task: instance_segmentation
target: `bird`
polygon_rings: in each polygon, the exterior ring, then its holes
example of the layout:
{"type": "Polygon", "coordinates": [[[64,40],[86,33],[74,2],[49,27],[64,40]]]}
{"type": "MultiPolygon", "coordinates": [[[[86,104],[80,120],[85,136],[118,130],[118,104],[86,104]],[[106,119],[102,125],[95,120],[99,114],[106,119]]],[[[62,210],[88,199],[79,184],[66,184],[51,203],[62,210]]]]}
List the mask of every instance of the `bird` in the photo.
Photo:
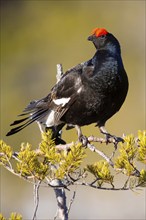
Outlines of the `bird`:
{"type": "Polygon", "coordinates": [[[121,48],[119,42],[115,36],[104,28],[94,28],[87,39],[93,43],[96,51],[92,58],[73,67],[64,73],[52,88],[47,96],[39,100],[31,101],[19,116],[21,119],[16,120],[10,125],[15,127],[10,130],[6,135],[9,136],[14,134],[20,131],[33,122],[37,122],[40,128],[41,132],[45,132],[50,128],[52,131],[52,138],[54,138],[56,144],[64,144],[66,143],[61,137],[62,128],[66,125],[66,129],[76,128],[79,140],[84,140],[85,136],[82,134],[81,127],[87,125],[94,123],[96,124],[102,134],[105,135],[107,141],[112,137],[116,142],[121,141],[121,139],[111,134],[106,130],[105,125],[108,119],[110,119],[113,115],[119,111],[124,102],[127,95],[129,84],[127,74],[125,70],[121,55],[121,48]]]}

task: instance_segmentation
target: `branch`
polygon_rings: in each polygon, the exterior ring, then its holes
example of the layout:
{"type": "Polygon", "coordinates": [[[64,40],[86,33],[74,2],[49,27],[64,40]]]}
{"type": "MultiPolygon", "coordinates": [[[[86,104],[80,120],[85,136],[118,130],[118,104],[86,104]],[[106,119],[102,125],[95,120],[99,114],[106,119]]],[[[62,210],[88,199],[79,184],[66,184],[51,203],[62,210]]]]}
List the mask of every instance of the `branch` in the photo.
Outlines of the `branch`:
{"type": "Polygon", "coordinates": [[[73,195],[70,201],[68,208],[68,214],[69,214],[71,207],[74,201],[76,194],[76,190],[75,192],[74,190],[73,195]]]}
{"type": "Polygon", "coordinates": [[[70,149],[73,145],[73,142],[66,144],[61,144],[54,146],[60,151],[66,151],[70,149]]]}
{"type": "Polygon", "coordinates": [[[131,188],[127,187],[128,188],[121,187],[117,188],[113,187],[106,188],[108,187],[104,187],[93,185],[92,183],[80,182],[75,182],[74,185],[79,185],[91,187],[96,189],[105,190],[120,191],[124,190],[128,190],[131,188]]]}
{"type": "Polygon", "coordinates": [[[87,143],[87,148],[93,152],[95,152],[101,156],[113,167],[114,167],[114,164],[109,157],[106,156],[103,152],[98,150],[93,144],[87,143]]]}
{"type": "Polygon", "coordinates": [[[32,220],[36,220],[36,216],[39,204],[39,189],[41,184],[41,180],[39,180],[37,184],[35,180],[34,187],[34,201],[35,207],[33,216],[32,220]]]}
{"type": "Polygon", "coordinates": [[[59,82],[63,74],[63,69],[62,64],[57,64],[57,75],[56,73],[57,84],[59,82]]]}
{"type": "Polygon", "coordinates": [[[66,198],[65,189],[63,188],[54,188],[54,191],[56,196],[58,208],[56,215],[54,219],[54,220],[58,218],[57,217],[62,220],[68,220],[68,209],[66,203],[66,198]]]}

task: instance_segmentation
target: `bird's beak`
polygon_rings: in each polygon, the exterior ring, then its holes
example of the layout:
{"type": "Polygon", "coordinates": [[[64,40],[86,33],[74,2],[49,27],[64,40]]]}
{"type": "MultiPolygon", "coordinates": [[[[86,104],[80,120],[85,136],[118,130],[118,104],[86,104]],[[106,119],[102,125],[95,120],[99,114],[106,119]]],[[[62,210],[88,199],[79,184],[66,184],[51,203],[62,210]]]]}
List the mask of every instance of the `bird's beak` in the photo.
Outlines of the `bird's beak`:
{"type": "Polygon", "coordinates": [[[93,35],[92,35],[88,37],[87,40],[92,41],[93,41],[93,35]]]}

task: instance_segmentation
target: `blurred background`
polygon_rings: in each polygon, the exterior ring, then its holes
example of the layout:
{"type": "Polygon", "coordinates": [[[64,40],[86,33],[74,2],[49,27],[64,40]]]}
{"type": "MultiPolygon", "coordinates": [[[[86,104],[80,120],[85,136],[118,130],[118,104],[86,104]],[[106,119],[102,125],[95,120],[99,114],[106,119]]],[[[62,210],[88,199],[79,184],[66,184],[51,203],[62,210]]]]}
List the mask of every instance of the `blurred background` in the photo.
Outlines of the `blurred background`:
{"type": "MultiPolygon", "coordinates": [[[[14,136],[6,137],[6,133],[10,130],[9,124],[15,120],[17,115],[21,113],[25,106],[33,99],[39,99],[47,95],[56,81],[56,64],[60,63],[63,65],[64,71],[79,63],[87,60],[93,56],[95,52],[93,45],[86,40],[90,34],[92,29],[96,27],[103,27],[116,36],[120,41],[125,68],[128,74],[130,86],[127,98],[119,113],[114,116],[108,121],[106,126],[110,133],[120,136],[123,134],[137,134],[137,130],[141,130],[145,129],[145,1],[56,1],[46,1],[42,0],[16,1],[1,1],[1,117],[0,121],[1,137],[5,142],[12,146],[15,150],[19,150],[21,142],[29,142],[36,148],[41,139],[40,132],[36,123],[35,123],[14,136]]],[[[70,219],[114,219],[118,220],[123,219],[136,219],[140,220],[145,218],[145,197],[144,190],[135,193],[131,191],[119,192],[107,191],[103,191],[81,187],[72,187],[70,192],[68,192],[68,202],[72,195],[74,189],[78,191],[70,213],[70,219]]],[[[31,219],[33,212],[33,186],[14,176],[3,168],[1,168],[1,205],[1,211],[7,218],[12,211],[21,213],[24,219],[31,219]]],[[[40,204],[38,212],[38,219],[53,219],[56,212],[56,202],[54,193],[52,189],[42,188],[40,191],[40,204]]],[[[75,130],[67,131],[64,130],[63,137],[67,142],[75,141],[77,137],[75,130]]],[[[101,135],[95,125],[91,125],[83,128],[84,134],[89,135],[93,134],[97,136],[101,135]]],[[[98,160],[97,156],[87,151],[88,157],[85,162],[91,163],[98,160]]],[[[99,149],[108,153],[111,150],[109,146],[102,147],[100,144],[99,149]]]]}

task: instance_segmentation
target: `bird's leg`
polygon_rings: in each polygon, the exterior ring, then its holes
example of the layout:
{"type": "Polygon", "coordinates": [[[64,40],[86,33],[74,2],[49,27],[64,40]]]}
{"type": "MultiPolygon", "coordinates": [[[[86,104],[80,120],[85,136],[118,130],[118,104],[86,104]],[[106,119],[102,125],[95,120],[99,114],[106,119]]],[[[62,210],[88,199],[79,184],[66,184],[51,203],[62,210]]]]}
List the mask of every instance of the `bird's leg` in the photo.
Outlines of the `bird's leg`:
{"type": "Polygon", "coordinates": [[[81,126],[75,125],[76,131],[77,129],[78,140],[85,146],[86,146],[88,142],[87,137],[83,135],[80,127],[81,126]]]}
{"type": "Polygon", "coordinates": [[[121,137],[117,137],[114,135],[110,135],[112,134],[108,133],[104,126],[100,126],[99,128],[101,133],[105,135],[106,141],[107,144],[111,142],[110,139],[113,139],[114,140],[114,144],[117,145],[119,141],[120,142],[124,142],[124,141],[121,137]]]}

